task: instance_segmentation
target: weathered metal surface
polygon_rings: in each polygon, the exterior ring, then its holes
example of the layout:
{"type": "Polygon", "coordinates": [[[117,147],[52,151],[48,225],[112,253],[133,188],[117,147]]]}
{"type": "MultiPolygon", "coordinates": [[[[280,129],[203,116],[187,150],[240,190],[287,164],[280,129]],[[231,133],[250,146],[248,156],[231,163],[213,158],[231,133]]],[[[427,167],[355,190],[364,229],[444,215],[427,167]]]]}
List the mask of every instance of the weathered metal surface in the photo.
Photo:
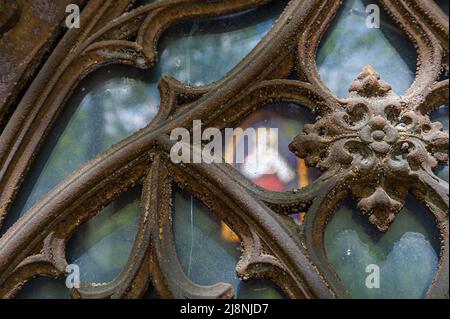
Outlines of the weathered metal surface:
{"type": "MultiPolygon", "coordinates": [[[[448,133],[442,131],[438,123],[430,123],[427,114],[448,101],[448,80],[436,83],[448,66],[448,46],[442,42],[448,39],[448,20],[426,1],[381,1],[384,7],[417,47],[419,59],[416,80],[404,96],[395,96],[370,67],[366,68],[352,86],[348,100],[339,100],[320,80],[315,62],[317,45],[340,6],[338,1],[292,0],[270,32],[246,58],[222,79],[210,86],[193,88],[166,77],[160,81],[161,104],[159,113],[148,126],[91,160],[67,178],[14,224],[0,240],[0,298],[13,297],[27,281],[38,275],[65,276],[65,244],[77,227],[134,184],[144,183],[138,232],[127,266],[115,280],[103,287],[86,282],[81,289],[73,289],[73,297],[90,298],[134,298],[142,296],[150,280],[162,297],[190,297],[229,298],[233,293],[231,286],[225,282],[210,286],[196,286],[182,272],[174,246],[171,222],[171,182],[190,192],[233,228],[242,241],[243,253],[236,271],[244,278],[263,277],[273,280],[292,298],[345,298],[347,293],[325,258],[323,236],[328,217],[344,198],[352,194],[360,199],[360,207],[383,232],[402,205],[405,194],[409,192],[425,203],[437,222],[441,237],[441,255],[439,268],[427,294],[431,298],[448,297],[448,183],[436,177],[432,170],[438,162],[448,164],[448,133]],[[321,166],[326,172],[309,186],[294,193],[274,193],[255,186],[227,164],[205,164],[175,165],[167,158],[172,143],[168,137],[173,127],[191,128],[193,120],[202,120],[204,127],[230,127],[257,108],[274,101],[289,101],[305,105],[320,118],[293,141],[291,149],[313,166],[321,166]],[[304,227],[300,229],[287,215],[300,209],[307,211],[304,227]],[[286,79],[296,70],[300,81],[286,79]],[[400,158],[396,166],[388,161],[392,156],[400,158]],[[395,122],[404,118],[404,125],[395,122]]],[[[111,11],[118,12],[109,1],[90,0],[81,16],[92,22],[81,29],[69,31],[52,54],[19,104],[0,138],[0,221],[6,215],[29,166],[64,104],[82,77],[105,64],[119,63],[148,68],[155,64],[157,43],[162,32],[176,23],[192,19],[227,15],[265,4],[270,0],[237,0],[219,1],[183,0],[163,1],[138,8],[113,20],[107,18],[111,11]]]]}
{"type": "MultiPolygon", "coordinates": [[[[305,125],[304,133],[297,136],[291,144],[290,149],[301,158],[305,158],[307,165],[338,174],[348,181],[348,186],[354,198],[359,198],[358,207],[380,231],[385,232],[403,206],[405,197],[415,185],[428,182],[433,191],[445,195],[444,185],[430,177],[439,164],[446,164],[448,160],[448,148],[449,138],[447,132],[442,131],[442,123],[432,123],[428,117],[420,112],[420,105],[411,105],[393,92],[390,85],[381,80],[376,71],[367,65],[349,88],[350,95],[341,105],[326,113],[313,125],[305,125]]],[[[442,203],[437,202],[433,204],[445,207],[445,196],[442,203]]]]}
{"type": "Polygon", "coordinates": [[[66,0],[57,1],[43,0],[34,0],[26,1],[8,0],[0,2],[0,122],[0,132],[5,126],[7,119],[11,116],[18,99],[37,72],[42,61],[50,52],[57,37],[64,31],[63,22],[66,17],[65,9],[70,2],[82,6],[87,0],[70,1],[66,0]]]}

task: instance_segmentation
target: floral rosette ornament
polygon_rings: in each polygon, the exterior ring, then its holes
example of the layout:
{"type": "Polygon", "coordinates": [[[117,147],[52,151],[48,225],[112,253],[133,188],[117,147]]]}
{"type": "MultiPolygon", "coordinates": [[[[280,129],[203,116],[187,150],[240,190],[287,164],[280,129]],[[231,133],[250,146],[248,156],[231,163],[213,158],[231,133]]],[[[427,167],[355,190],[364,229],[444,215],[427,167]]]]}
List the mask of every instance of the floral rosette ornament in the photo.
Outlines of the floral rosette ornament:
{"type": "Polygon", "coordinates": [[[290,144],[290,149],[299,157],[305,159],[308,166],[315,167],[327,172],[327,176],[338,175],[343,177],[341,182],[358,201],[358,207],[380,231],[385,232],[403,206],[407,193],[411,191],[410,186],[417,183],[423,186],[446,191],[448,196],[448,187],[443,187],[445,183],[434,174],[434,170],[441,164],[448,164],[448,147],[449,137],[440,122],[431,122],[429,116],[421,113],[416,103],[412,105],[393,92],[391,85],[381,80],[379,74],[370,66],[366,66],[350,86],[348,98],[340,101],[340,105],[333,110],[318,118],[317,123],[305,125],[303,132],[290,144]]]}

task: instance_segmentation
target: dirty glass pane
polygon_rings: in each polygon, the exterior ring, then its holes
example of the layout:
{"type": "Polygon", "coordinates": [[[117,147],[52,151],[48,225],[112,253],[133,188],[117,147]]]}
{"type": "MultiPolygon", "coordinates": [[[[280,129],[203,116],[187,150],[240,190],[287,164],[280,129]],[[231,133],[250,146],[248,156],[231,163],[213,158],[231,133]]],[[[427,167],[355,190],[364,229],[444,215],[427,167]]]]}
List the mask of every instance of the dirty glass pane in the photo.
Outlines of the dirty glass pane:
{"type": "Polygon", "coordinates": [[[139,211],[139,202],[141,191],[141,187],[136,187],[123,194],[86,223],[79,227],[68,243],[67,254],[68,263],[79,267],[81,281],[88,281],[98,283],[106,283],[112,281],[120,272],[124,267],[130,254],[136,236],[139,211]]]}
{"type": "Polygon", "coordinates": [[[225,158],[228,164],[233,162],[233,166],[252,182],[268,190],[279,192],[289,191],[307,186],[311,182],[318,176],[318,170],[306,167],[304,160],[298,158],[287,148],[295,136],[301,133],[304,124],[314,122],[314,116],[307,108],[291,103],[278,103],[268,105],[259,109],[243,120],[239,126],[242,130],[254,129],[255,137],[250,139],[244,134],[238,134],[235,144],[231,139],[226,141],[225,158]],[[267,141],[267,148],[262,148],[258,151],[260,141],[267,141]],[[239,154],[245,155],[239,158],[239,154]]]}
{"type": "Polygon", "coordinates": [[[35,203],[78,167],[96,155],[149,123],[155,116],[159,108],[159,95],[157,84],[162,75],[171,75],[183,82],[197,85],[206,84],[219,79],[238,63],[243,57],[253,49],[263,36],[267,33],[287,2],[283,0],[252,10],[226,17],[196,21],[172,27],[163,35],[159,50],[160,54],[159,61],[151,70],[138,70],[123,66],[114,66],[103,68],[92,75],[79,86],[63,111],[55,127],[51,132],[30,171],[3,228],[3,232],[9,227],[35,203]]]}
{"type": "Polygon", "coordinates": [[[78,86],[74,94],[63,110],[54,127],[51,131],[30,170],[9,214],[4,230],[11,225],[33,205],[66,177],[88,160],[148,124],[157,113],[159,108],[159,94],[154,83],[154,76],[151,72],[147,73],[123,66],[111,66],[102,69],[90,76],[78,86]]]}
{"type": "Polygon", "coordinates": [[[372,65],[378,72],[383,80],[391,84],[395,93],[402,95],[414,81],[416,64],[416,51],[412,45],[400,29],[394,25],[379,6],[381,15],[380,28],[367,28],[366,23],[367,15],[366,6],[377,2],[370,0],[345,0],[337,16],[329,27],[318,49],[317,64],[320,76],[327,86],[339,97],[347,97],[349,86],[366,64],[372,65]]]}
{"type": "Polygon", "coordinates": [[[418,202],[413,197],[408,197],[405,206],[397,216],[393,223],[385,234],[381,233],[357,210],[355,202],[348,200],[337,210],[326,227],[325,238],[326,253],[329,261],[347,289],[351,297],[356,298],[422,298],[426,292],[435,274],[439,259],[440,240],[434,219],[425,206],[418,202]],[[379,267],[379,288],[368,288],[365,281],[373,271],[372,265],[379,267]]]}
{"type": "MultiPolygon", "coordinates": [[[[436,271],[439,255],[439,240],[434,221],[427,209],[412,198],[408,198],[405,208],[400,212],[387,233],[380,233],[359,211],[354,202],[349,201],[342,205],[332,217],[327,226],[325,236],[326,253],[331,264],[352,297],[357,298],[419,298],[423,297],[436,271]],[[365,268],[373,264],[380,268],[380,288],[369,288],[365,285],[368,274],[365,268]]],[[[382,79],[390,83],[397,94],[403,95],[415,79],[416,51],[400,29],[394,25],[379,6],[381,15],[380,28],[369,28],[366,23],[368,14],[365,9],[374,1],[345,0],[334,22],[329,28],[318,51],[317,62],[320,75],[325,84],[340,97],[346,97],[351,83],[365,64],[370,64],[379,72],[382,79]]]]}
{"type": "Polygon", "coordinates": [[[194,85],[205,85],[220,79],[246,56],[268,32],[284,8],[288,1],[282,0],[251,10],[229,16],[203,20],[199,20],[175,26],[166,31],[160,45],[160,62],[157,67],[162,75],[170,75],[183,82],[194,85]]]}
{"type": "Polygon", "coordinates": [[[195,283],[205,285],[213,284],[219,282],[224,282],[232,284],[237,298],[282,298],[283,295],[279,288],[267,281],[255,280],[245,282],[239,279],[236,274],[236,266],[241,254],[240,240],[226,224],[222,222],[204,206],[190,195],[174,186],[174,231],[178,256],[181,264],[187,276],[195,283]]]}

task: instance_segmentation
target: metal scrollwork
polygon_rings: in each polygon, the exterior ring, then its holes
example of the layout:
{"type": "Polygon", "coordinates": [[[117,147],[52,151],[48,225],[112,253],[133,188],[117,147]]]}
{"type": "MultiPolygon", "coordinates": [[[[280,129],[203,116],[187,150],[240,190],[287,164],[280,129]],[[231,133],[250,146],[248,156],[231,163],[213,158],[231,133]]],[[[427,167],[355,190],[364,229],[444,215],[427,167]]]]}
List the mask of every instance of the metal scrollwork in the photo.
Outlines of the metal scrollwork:
{"type": "MultiPolygon", "coordinates": [[[[441,80],[448,72],[448,18],[433,1],[381,0],[381,5],[408,36],[418,50],[418,64],[415,81],[403,96],[397,96],[370,66],[365,67],[350,87],[348,99],[338,99],[320,79],[315,61],[317,46],[340,7],[340,2],[332,0],[291,0],[266,37],[225,77],[208,86],[192,87],[165,76],[159,83],[161,101],[159,114],[145,127],[86,163],[74,172],[30,209],[0,239],[0,298],[13,298],[28,281],[38,276],[64,277],[67,264],[65,253],[67,242],[78,226],[90,219],[127,189],[137,184],[143,185],[138,232],[127,264],[118,277],[105,285],[86,283],[71,292],[73,298],[137,298],[143,295],[150,281],[161,296],[167,298],[231,298],[235,292],[229,283],[202,286],[191,282],[180,265],[174,243],[171,216],[172,199],[171,187],[174,183],[191,193],[229,225],[239,236],[244,249],[236,271],[241,278],[267,278],[274,281],[292,298],[345,298],[349,295],[326,259],[323,239],[328,217],[347,196],[358,198],[358,207],[381,232],[386,231],[404,204],[405,197],[409,192],[425,204],[435,220],[441,237],[440,261],[435,277],[426,294],[428,298],[448,298],[449,245],[448,238],[448,184],[433,173],[438,164],[448,165],[448,132],[444,132],[440,123],[430,121],[428,114],[448,101],[448,80],[441,80]],[[201,164],[175,165],[169,159],[171,130],[176,127],[191,129],[193,120],[202,120],[203,126],[222,128],[237,125],[243,117],[270,102],[293,102],[306,106],[318,118],[314,124],[306,126],[290,145],[291,151],[325,172],[308,186],[295,192],[274,193],[255,186],[228,164],[201,164]],[[301,211],[307,212],[301,228],[287,215],[301,211]],[[299,80],[291,80],[295,71],[299,80]]],[[[166,0],[143,6],[125,13],[133,0],[87,0],[80,19],[90,22],[79,29],[68,30],[21,98],[15,98],[14,110],[0,137],[0,225],[8,213],[32,162],[68,99],[83,77],[104,65],[126,64],[145,69],[151,68],[158,58],[157,46],[163,31],[179,22],[234,14],[267,4],[271,0],[166,0]]]]}
{"type": "Polygon", "coordinates": [[[390,85],[381,80],[376,71],[370,66],[366,66],[349,89],[350,95],[339,107],[323,116],[313,125],[306,125],[303,133],[296,137],[289,148],[300,157],[306,159],[308,165],[317,167],[324,171],[331,171],[335,174],[342,174],[355,198],[359,198],[358,207],[368,215],[369,220],[381,231],[385,232],[403,206],[404,200],[412,185],[422,182],[432,188],[444,190],[444,184],[433,172],[439,164],[446,164],[448,160],[448,147],[449,137],[439,122],[431,122],[428,116],[420,113],[415,105],[411,105],[393,92],[390,85]]]}

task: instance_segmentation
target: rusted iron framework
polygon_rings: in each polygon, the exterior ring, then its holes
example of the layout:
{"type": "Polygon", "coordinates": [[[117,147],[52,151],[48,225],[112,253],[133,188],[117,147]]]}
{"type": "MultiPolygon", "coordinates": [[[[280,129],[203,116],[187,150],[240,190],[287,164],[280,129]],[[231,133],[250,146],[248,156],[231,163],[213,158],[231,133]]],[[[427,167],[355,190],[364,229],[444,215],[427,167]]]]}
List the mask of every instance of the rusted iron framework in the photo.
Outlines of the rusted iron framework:
{"type": "MultiPolygon", "coordinates": [[[[172,182],[190,192],[229,225],[240,237],[244,251],[236,269],[239,276],[247,278],[267,277],[275,282],[292,298],[346,298],[347,292],[326,260],[323,237],[328,217],[347,196],[358,199],[358,207],[380,231],[385,231],[403,205],[406,194],[411,193],[426,206],[435,219],[441,238],[440,262],[434,279],[426,294],[428,298],[448,298],[449,247],[448,236],[448,184],[432,173],[438,164],[448,165],[448,133],[443,131],[441,123],[431,123],[427,114],[448,102],[448,80],[440,80],[448,74],[448,18],[433,1],[415,0],[383,0],[379,2],[417,48],[418,56],[416,79],[404,96],[396,96],[371,67],[366,67],[352,85],[347,99],[338,99],[319,78],[315,60],[317,46],[340,6],[339,0],[291,0],[267,36],[225,77],[209,86],[190,87],[164,76],[158,85],[161,95],[160,111],[149,125],[88,162],[68,177],[17,221],[0,240],[0,298],[12,298],[31,278],[44,275],[58,278],[64,276],[67,263],[65,255],[66,243],[77,228],[130,187],[143,183],[141,211],[137,235],[127,265],[116,279],[106,285],[86,284],[72,291],[73,298],[136,298],[142,296],[150,281],[163,298],[231,298],[234,292],[229,283],[202,286],[192,283],[184,273],[177,256],[172,229],[172,182]],[[308,125],[291,143],[290,148],[309,165],[319,167],[325,172],[307,187],[296,192],[274,193],[255,186],[228,164],[172,164],[168,156],[172,142],[168,137],[173,127],[191,128],[193,120],[202,120],[204,127],[234,127],[245,116],[269,102],[293,102],[306,106],[317,116],[316,124],[308,125]],[[299,226],[287,216],[298,211],[307,211],[304,225],[299,226]],[[295,71],[299,80],[287,79],[295,71]]],[[[0,222],[4,219],[21,186],[30,165],[69,97],[83,77],[101,67],[110,64],[125,64],[144,69],[152,68],[157,58],[157,44],[164,30],[183,21],[228,15],[266,4],[271,0],[167,0],[139,7],[125,14],[132,0],[90,0],[77,2],[83,6],[81,29],[67,30],[43,65],[41,50],[18,52],[15,57],[17,64],[1,65],[1,114],[4,128],[0,138],[0,222]]],[[[18,1],[8,0],[1,10],[0,42],[26,23],[39,23],[38,17],[22,20],[29,7],[21,8],[18,1]]],[[[41,0],[37,13],[41,17],[53,9],[54,18],[47,17],[48,24],[62,21],[64,1],[41,0]]],[[[52,39],[35,36],[28,39],[36,46],[46,46],[52,39]]],[[[2,45],[0,49],[3,57],[17,48],[2,45]]]]}

